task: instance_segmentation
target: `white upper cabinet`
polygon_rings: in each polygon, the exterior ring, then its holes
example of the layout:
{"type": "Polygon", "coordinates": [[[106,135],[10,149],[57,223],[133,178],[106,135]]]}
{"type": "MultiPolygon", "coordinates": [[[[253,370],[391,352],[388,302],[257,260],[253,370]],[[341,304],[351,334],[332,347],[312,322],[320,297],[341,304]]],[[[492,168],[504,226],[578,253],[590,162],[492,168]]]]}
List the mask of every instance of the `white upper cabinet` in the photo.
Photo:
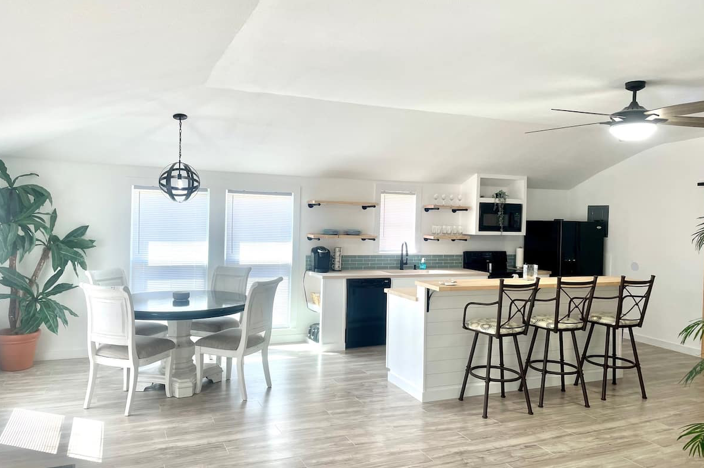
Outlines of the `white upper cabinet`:
{"type": "Polygon", "coordinates": [[[462,185],[462,190],[467,199],[470,210],[462,215],[464,233],[470,235],[525,235],[527,204],[527,177],[523,176],[475,174],[462,185]],[[505,203],[502,208],[496,202],[496,194],[501,191],[505,192],[505,203]]]}

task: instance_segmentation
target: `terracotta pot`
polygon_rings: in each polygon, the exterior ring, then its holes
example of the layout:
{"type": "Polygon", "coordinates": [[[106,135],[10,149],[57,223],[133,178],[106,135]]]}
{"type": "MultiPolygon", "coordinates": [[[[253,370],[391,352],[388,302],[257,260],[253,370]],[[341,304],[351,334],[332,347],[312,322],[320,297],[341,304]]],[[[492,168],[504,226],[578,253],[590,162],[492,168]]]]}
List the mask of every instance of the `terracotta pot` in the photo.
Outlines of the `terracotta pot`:
{"type": "Polygon", "coordinates": [[[19,371],[31,368],[33,365],[37,343],[40,335],[40,330],[30,334],[22,335],[11,335],[9,329],[2,329],[0,332],[0,368],[4,371],[19,371]]]}

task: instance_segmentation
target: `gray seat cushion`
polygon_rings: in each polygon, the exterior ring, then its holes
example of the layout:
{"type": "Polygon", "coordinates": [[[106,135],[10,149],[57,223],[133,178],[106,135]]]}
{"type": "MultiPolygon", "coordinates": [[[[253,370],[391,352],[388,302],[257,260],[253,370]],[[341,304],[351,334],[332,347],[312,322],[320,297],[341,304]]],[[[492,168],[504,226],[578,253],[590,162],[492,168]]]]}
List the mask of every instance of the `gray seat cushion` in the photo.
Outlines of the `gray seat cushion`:
{"type": "MultiPolygon", "coordinates": [[[[530,324],[539,328],[554,329],[554,314],[549,314],[547,315],[535,315],[531,317],[530,324]]],[[[563,317],[558,323],[558,329],[560,330],[579,329],[583,327],[584,323],[579,317],[563,317]]]]}
{"type": "MultiPolygon", "coordinates": [[[[209,335],[197,341],[196,346],[207,348],[226,350],[231,351],[235,350],[239,347],[242,336],[242,329],[238,328],[233,328],[209,335]]],[[[259,345],[265,341],[264,335],[256,335],[250,335],[247,340],[247,347],[250,348],[259,345]]]]}
{"type": "MultiPolygon", "coordinates": [[[[175,343],[169,339],[145,336],[135,335],[135,342],[137,354],[139,359],[145,359],[157,355],[175,348],[175,343]]],[[[99,356],[117,359],[128,359],[128,347],[126,346],[104,344],[97,347],[96,354],[99,356]]]]}
{"type": "Polygon", "coordinates": [[[192,320],[192,331],[211,333],[219,332],[227,329],[238,328],[240,324],[238,320],[234,318],[225,316],[226,317],[220,317],[192,320]]]}
{"type": "Polygon", "coordinates": [[[147,321],[135,321],[135,333],[138,335],[148,336],[152,336],[164,333],[165,334],[168,330],[168,326],[157,322],[147,321]]]}
{"type": "MultiPolygon", "coordinates": [[[[496,318],[474,318],[467,320],[466,325],[469,329],[494,335],[496,333],[497,323],[496,318]]],[[[523,333],[525,328],[521,322],[510,321],[503,324],[500,328],[500,334],[516,334],[523,333]]]]}

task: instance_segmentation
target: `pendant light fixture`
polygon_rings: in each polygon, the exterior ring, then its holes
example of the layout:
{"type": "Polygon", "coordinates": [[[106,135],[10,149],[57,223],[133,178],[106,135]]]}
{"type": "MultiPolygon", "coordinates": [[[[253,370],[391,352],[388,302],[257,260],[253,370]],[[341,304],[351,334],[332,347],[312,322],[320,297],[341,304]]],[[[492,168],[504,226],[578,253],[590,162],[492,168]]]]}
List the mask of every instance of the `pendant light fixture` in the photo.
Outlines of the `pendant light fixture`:
{"type": "Polygon", "coordinates": [[[159,177],[159,187],[170,199],[178,203],[184,202],[190,199],[200,189],[200,179],[198,174],[194,168],[187,164],[181,161],[182,149],[182,121],[187,119],[187,115],[180,113],[172,115],[174,119],[179,121],[179,158],[178,162],[171,164],[164,169],[159,177]]]}

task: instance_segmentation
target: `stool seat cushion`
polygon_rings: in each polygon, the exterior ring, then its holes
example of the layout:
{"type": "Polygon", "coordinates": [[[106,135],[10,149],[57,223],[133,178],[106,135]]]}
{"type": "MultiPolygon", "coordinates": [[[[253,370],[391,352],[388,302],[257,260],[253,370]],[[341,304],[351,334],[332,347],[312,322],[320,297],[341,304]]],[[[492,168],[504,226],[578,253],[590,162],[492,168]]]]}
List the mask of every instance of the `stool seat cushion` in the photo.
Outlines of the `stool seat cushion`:
{"type": "MultiPolygon", "coordinates": [[[[232,328],[216,333],[212,334],[200,339],[196,342],[196,346],[203,348],[219,349],[222,350],[233,351],[238,349],[242,338],[242,329],[238,328],[232,328]]],[[[265,342],[264,336],[260,334],[253,335],[250,335],[247,340],[247,347],[251,348],[265,342]]]]}
{"type": "MultiPolygon", "coordinates": [[[[598,312],[590,314],[588,321],[594,323],[609,325],[616,325],[616,312],[598,312]]],[[[621,317],[619,324],[627,326],[637,325],[640,320],[639,316],[638,318],[631,317],[625,316],[627,317],[621,317]]]]}
{"type": "MultiPolygon", "coordinates": [[[[496,318],[473,318],[466,321],[467,328],[489,334],[496,334],[497,322],[496,318]]],[[[503,324],[500,328],[500,334],[515,334],[522,333],[525,328],[523,324],[518,322],[510,321],[503,324]]]]}
{"type": "MultiPolygon", "coordinates": [[[[146,359],[170,350],[175,348],[175,343],[169,339],[145,336],[135,335],[135,344],[137,355],[139,359],[146,359]]],[[[127,346],[103,344],[98,347],[95,355],[109,358],[126,360],[129,359],[127,346]]]]}
{"type": "MultiPolygon", "coordinates": [[[[531,317],[530,324],[539,328],[554,329],[554,314],[549,315],[535,315],[531,317]]],[[[579,329],[583,327],[583,321],[578,317],[563,317],[558,323],[557,330],[579,329]]]]}
{"type": "Polygon", "coordinates": [[[168,326],[164,324],[156,322],[150,321],[135,321],[135,335],[152,336],[162,334],[166,334],[168,330],[168,326]]]}
{"type": "Polygon", "coordinates": [[[192,331],[210,333],[216,333],[223,330],[234,328],[238,328],[240,325],[239,321],[234,318],[225,316],[220,317],[192,320],[192,331]]]}

